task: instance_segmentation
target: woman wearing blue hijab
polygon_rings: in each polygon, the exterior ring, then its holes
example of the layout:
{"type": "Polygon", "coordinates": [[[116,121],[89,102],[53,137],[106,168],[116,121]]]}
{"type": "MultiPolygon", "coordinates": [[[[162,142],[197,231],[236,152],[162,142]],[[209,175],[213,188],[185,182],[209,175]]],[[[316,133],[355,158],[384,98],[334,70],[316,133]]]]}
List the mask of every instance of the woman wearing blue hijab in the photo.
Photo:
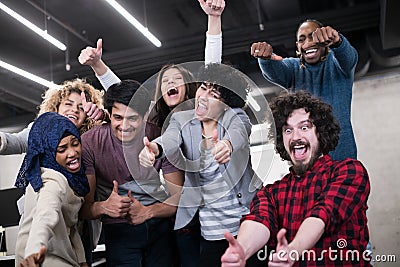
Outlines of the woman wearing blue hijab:
{"type": "Polygon", "coordinates": [[[25,194],[24,217],[19,229],[16,246],[16,266],[28,266],[27,262],[33,262],[37,260],[36,256],[43,246],[46,248],[45,259],[41,266],[55,266],[59,267],[66,266],[86,266],[84,251],[77,227],[79,211],[83,202],[84,197],[89,191],[89,185],[81,161],[81,143],[79,131],[69,119],[56,113],[48,112],[37,118],[33,125],[29,134],[28,145],[28,150],[17,177],[16,186],[26,190],[25,194]]]}

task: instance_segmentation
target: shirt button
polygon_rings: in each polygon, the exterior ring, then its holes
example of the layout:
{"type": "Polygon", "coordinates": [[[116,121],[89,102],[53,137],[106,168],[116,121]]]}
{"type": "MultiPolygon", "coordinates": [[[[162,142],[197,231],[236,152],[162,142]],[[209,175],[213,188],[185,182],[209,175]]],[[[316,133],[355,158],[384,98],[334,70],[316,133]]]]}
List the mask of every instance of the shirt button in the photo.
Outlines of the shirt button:
{"type": "Polygon", "coordinates": [[[237,198],[241,198],[242,196],[242,194],[241,193],[237,193],[237,198]]]}

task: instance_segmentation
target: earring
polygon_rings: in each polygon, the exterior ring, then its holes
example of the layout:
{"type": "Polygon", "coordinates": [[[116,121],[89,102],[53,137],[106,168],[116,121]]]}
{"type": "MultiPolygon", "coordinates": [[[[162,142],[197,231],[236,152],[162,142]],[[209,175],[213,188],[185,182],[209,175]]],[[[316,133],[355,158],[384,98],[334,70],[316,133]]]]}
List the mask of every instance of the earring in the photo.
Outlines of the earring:
{"type": "Polygon", "coordinates": [[[297,49],[296,51],[296,56],[299,57],[301,56],[301,54],[297,49]]]}

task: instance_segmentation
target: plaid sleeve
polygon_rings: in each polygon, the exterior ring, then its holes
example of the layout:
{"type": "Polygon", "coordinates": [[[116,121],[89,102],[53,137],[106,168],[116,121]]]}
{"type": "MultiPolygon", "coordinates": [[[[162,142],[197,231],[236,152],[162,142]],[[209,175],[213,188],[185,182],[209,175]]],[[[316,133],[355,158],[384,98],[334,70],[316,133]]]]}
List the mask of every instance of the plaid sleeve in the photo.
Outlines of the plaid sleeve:
{"type": "Polygon", "coordinates": [[[257,192],[252,201],[250,207],[250,213],[243,217],[242,221],[246,220],[250,220],[255,221],[261,223],[266,226],[270,230],[271,236],[275,236],[278,230],[278,220],[277,222],[278,216],[277,209],[273,195],[273,189],[271,185],[268,185],[263,188],[257,192]]]}
{"type": "Polygon", "coordinates": [[[347,219],[351,217],[352,213],[355,213],[366,206],[367,201],[370,189],[369,178],[366,170],[360,161],[348,159],[335,166],[334,170],[330,174],[328,183],[313,208],[308,213],[306,217],[316,217],[321,219],[324,221],[326,231],[332,232],[347,219]]]}

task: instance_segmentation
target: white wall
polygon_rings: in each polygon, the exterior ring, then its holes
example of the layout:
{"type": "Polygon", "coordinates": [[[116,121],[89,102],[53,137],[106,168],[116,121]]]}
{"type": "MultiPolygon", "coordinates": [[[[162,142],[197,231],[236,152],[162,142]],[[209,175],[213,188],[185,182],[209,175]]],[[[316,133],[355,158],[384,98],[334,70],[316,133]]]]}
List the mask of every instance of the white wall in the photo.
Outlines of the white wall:
{"type": "Polygon", "coordinates": [[[358,150],[358,156],[369,172],[371,184],[371,190],[368,215],[370,232],[374,255],[396,255],[397,263],[375,263],[374,266],[399,266],[400,260],[400,178],[399,170],[400,162],[400,74],[398,70],[389,75],[381,76],[377,75],[356,82],[353,91],[352,119],[358,150]]]}
{"type": "Polygon", "coordinates": [[[0,156],[0,189],[12,188],[14,185],[15,180],[23,159],[24,155],[25,154],[21,154],[17,155],[14,155],[0,156]]]}

